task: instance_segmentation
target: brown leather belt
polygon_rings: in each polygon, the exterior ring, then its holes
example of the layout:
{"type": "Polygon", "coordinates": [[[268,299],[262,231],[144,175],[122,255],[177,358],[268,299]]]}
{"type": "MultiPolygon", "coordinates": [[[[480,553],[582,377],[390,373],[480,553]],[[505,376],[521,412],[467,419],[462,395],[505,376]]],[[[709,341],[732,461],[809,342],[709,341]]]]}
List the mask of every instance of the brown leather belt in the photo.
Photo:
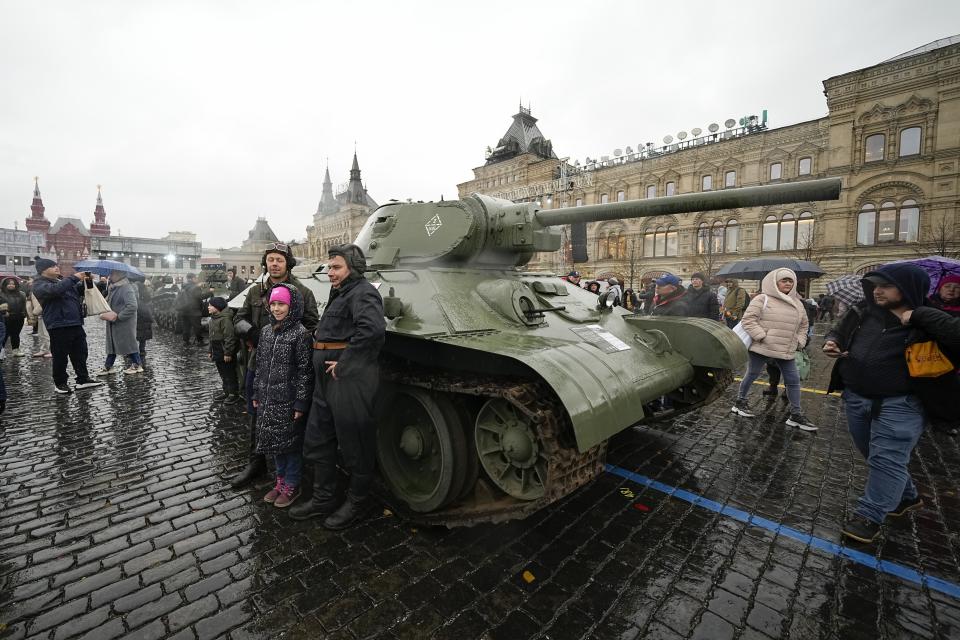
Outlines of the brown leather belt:
{"type": "Polygon", "coordinates": [[[313,349],[318,350],[340,350],[344,349],[348,347],[348,343],[342,342],[313,342],[313,349]]]}

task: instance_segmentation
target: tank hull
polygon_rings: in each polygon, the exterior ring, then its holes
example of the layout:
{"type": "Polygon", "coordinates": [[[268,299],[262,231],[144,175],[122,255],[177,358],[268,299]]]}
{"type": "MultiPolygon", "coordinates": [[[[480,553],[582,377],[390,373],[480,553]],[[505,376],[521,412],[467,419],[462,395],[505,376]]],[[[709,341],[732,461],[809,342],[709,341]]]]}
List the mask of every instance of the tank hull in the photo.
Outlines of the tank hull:
{"type": "MultiPolygon", "coordinates": [[[[389,318],[382,360],[384,390],[377,402],[381,411],[380,456],[394,506],[419,521],[455,525],[520,517],[574,490],[600,473],[607,440],[632,425],[691,410],[713,399],[731,379],[728,372],[743,365],[747,353],[735,335],[718,322],[699,319],[639,318],[618,307],[598,310],[598,297],[551,274],[497,269],[429,267],[412,270],[404,269],[371,271],[365,276],[382,294],[389,318]],[[451,401],[461,418],[458,423],[469,441],[482,448],[485,406],[501,413],[515,412],[517,420],[527,423],[531,441],[542,459],[541,492],[523,492],[526,469],[490,467],[481,468],[476,479],[468,478],[476,487],[459,490],[457,499],[415,501],[402,482],[390,482],[391,447],[402,446],[408,434],[404,426],[389,427],[398,388],[402,390],[401,403],[417,397],[419,404],[451,401]],[[673,410],[654,415],[650,408],[665,396],[673,400],[673,410]],[[520,479],[512,484],[495,475],[515,472],[520,479]],[[418,389],[431,394],[434,400],[420,398],[418,389]]],[[[321,315],[331,287],[322,272],[300,279],[314,291],[321,315]]]]}

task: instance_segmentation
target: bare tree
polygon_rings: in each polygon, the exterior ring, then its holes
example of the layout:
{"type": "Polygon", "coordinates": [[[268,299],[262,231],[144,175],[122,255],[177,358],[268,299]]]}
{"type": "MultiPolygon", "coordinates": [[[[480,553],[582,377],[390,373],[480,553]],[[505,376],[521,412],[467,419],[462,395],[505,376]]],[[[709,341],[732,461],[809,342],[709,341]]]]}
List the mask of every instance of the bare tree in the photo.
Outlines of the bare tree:
{"type": "Polygon", "coordinates": [[[614,268],[618,273],[622,274],[625,281],[625,288],[635,289],[635,283],[638,282],[641,271],[642,243],[641,239],[636,235],[631,235],[623,240],[623,244],[619,249],[619,257],[614,264],[614,268]]]}
{"type": "Polygon", "coordinates": [[[710,279],[729,257],[725,257],[721,252],[716,251],[717,247],[709,228],[704,228],[697,231],[697,236],[694,241],[695,253],[691,255],[688,264],[692,272],[699,272],[704,274],[709,282],[710,279]]]}
{"type": "Polygon", "coordinates": [[[798,259],[812,262],[818,264],[827,254],[827,250],[821,246],[811,224],[808,227],[799,231],[796,246],[792,252],[792,256],[798,259]]]}
{"type": "Polygon", "coordinates": [[[922,233],[914,247],[915,254],[921,257],[933,255],[956,259],[960,259],[960,235],[955,224],[948,219],[946,214],[942,214],[922,233]]]}

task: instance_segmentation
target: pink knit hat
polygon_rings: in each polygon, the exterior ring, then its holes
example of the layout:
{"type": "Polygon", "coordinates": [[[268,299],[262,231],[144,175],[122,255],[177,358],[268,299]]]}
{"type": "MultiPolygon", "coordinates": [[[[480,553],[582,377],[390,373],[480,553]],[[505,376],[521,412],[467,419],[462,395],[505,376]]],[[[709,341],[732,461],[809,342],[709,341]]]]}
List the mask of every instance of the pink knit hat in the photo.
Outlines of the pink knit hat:
{"type": "Polygon", "coordinates": [[[291,303],[291,297],[289,289],[284,286],[276,286],[271,291],[269,302],[271,303],[275,301],[280,302],[289,306],[291,303]]]}

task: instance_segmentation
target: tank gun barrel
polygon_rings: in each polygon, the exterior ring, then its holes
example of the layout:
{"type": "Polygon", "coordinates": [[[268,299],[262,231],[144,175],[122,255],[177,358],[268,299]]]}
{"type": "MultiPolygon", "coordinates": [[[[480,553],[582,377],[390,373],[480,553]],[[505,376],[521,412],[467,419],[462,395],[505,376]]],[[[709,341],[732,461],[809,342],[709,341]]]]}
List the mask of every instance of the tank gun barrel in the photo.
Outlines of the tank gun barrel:
{"type": "Polygon", "coordinates": [[[551,210],[539,210],[535,215],[538,222],[543,226],[554,226],[575,223],[650,217],[665,215],[758,206],[762,206],[838,199],[841,191],[841,178],[827,178],[783,184],[757,186],[677,195],[646,199],[551,210]]]}

